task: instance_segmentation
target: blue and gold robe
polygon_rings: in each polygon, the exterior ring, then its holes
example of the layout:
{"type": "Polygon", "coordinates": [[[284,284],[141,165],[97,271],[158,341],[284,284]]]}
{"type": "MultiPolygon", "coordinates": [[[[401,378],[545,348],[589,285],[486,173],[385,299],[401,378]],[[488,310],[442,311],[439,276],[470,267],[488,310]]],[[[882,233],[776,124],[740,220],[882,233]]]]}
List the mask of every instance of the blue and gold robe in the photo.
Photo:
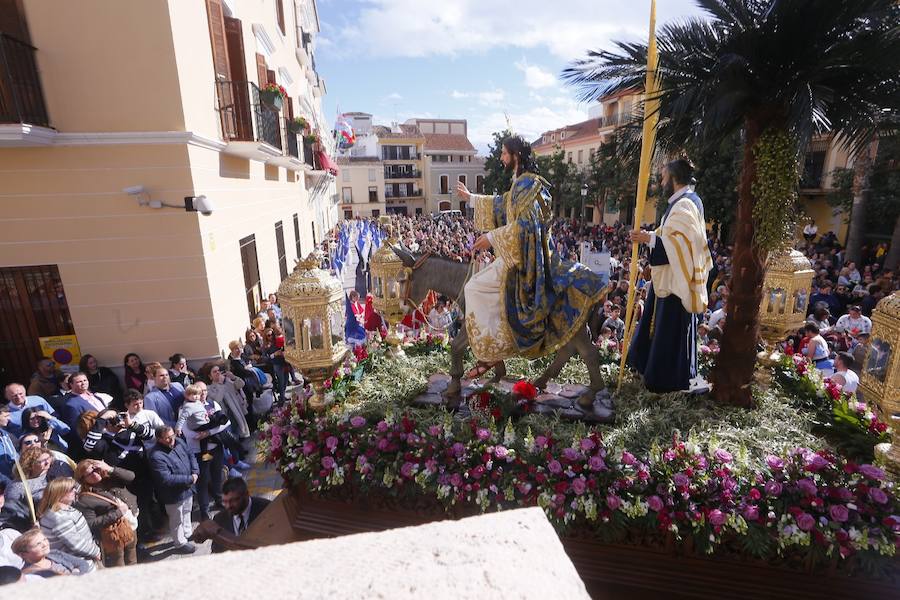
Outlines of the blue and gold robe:
{"type": "Polygon", "coordinates": [[[471,202],[475,208],[475,228],[487,232],[497,259],[487,268],[476,274],[466,285],[466,324],[471,347],[479,361],[492,362],[516,356],[532,359],[548,355],[568,343],[589,318],[591,308],[605,297],[606,287],[602,278],[581,264],[561,260],[550,241],[551,199],[548,182],[536,174],[525,172],[515,178],[509,192],[496,196],[472,195],[471,202]]]}

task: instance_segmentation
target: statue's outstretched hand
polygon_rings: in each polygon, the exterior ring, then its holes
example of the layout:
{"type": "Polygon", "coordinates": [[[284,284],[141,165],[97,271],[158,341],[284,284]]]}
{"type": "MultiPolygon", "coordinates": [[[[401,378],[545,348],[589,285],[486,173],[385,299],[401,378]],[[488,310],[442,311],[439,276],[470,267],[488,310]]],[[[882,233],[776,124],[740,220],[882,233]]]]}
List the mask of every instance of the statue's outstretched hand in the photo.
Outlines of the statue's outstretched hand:
{"type": "Polygon", "coordinates": [[[480,251],[490,249],[492,245],[487,235],[480,235],[473,245],[473,251],[480,251]]]}
{"type": "Polygon", "coordinates": [[[457,196],[467,201],[470,199],[471,194],[464,183],[458,181],[456,190],[457,196]]]}

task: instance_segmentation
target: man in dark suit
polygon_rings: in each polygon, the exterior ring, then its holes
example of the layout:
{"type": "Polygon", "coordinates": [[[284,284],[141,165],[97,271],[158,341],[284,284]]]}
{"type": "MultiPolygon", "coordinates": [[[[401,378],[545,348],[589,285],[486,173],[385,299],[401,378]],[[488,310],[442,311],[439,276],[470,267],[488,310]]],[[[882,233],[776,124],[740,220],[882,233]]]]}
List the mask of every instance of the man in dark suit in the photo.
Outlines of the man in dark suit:
{"type": "MultiPolygon", "coordinates": [[[[246,529],[263,511],[271,503],[267,499],[250,495],[246,481],[240,477],[233,477],[226,480],[222,489],[222,503],[225,508],[213,517],[213,521],[222,528],[222,533],[240,536],[246,529]]],[[[212,552],[216,553],[228,550],[213,539],[212,552]]]]}

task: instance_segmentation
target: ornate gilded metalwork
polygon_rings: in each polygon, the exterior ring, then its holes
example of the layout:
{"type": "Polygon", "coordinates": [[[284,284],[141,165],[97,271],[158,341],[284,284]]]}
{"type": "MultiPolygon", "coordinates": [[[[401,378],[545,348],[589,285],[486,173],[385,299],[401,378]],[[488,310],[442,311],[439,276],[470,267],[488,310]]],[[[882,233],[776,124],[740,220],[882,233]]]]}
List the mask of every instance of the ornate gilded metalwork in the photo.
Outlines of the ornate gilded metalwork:
{"type": "Polygon", "coordinates": [[[313,389],[309,404],[315,410],[320,411],[325,408],[324,381],[330,377],[336,366],[343,361],[348,351],[344,338],[344,294],[341,282],[319,267],[319,258],[311,255],[298,263],[293,272],[279,285],[278,294],[282,308],[285,339],[285,359],[311,381],[313,389]]]}
{"type": "Polygon", "coordinates": [[[814,272],[808,259],[799,251],[787,249],[781,252],[771,254],[767,264],[760,315],[761,333],[764,339],[771,344],[783,340],[786,335],[796,331],[804,325],[814,272]]]}
{"type": "Polygon", "coordinates": [[[403,355],[403,351],[400,345],[403,339],[396,333],[396,326],[402,319],[405,314],[401,292],[401,284],[408,276],[409,268],[405,267],[401,259],[392,249],[392,245],[397,243],[389,217],[382,217],[381,222],[386,226],[388,233],[388,238],[374,254],[370,262],[370,269],[372,277],[373,306],[387,320],[389,332],[386,341],[395,357],[403,355]]]}
{"type": "MultiPolygon", "coordinates": [[[[872,316],[872,331],[864,362],[861,366],[860,388],[865,397],[877,404],[884,419],[889,423],[893,415],[900,415],[900,354],[897,349],[900,344],[900,292],[896,292],[883,299],[877,304],[872,316]]],[[[900,442],[896,436],[895,441],[900,442]]]]}

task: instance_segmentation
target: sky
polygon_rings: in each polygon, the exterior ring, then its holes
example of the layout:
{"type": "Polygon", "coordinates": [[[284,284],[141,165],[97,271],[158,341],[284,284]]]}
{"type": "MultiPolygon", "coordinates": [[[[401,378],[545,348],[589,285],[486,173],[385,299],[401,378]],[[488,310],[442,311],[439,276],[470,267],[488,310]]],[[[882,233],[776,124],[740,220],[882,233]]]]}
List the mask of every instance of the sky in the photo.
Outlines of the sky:
{"type": "MultiPolygon", "coordinates": [[[[414,117],[468,119],[469,137],[483,155],[494,132],[505,128],[507,115],[514,131],[533,141],[543,132],[588,119],[588,106],[578,101],[578,89],[563,84],[558,74],[574,60],[585,56],[587,49],[612,49],[612,40],[647,41],[650,0],[401,0],[317,0],[321,30],[316,43],[316,66],[328,89],[322,105],[327,119],[334,119],[339,112],[359,111],[373,114],[375,123],[387,125],[414,117]]],[[[658,0],[656,24],[703,15],[692,0],[658,0]]]]}

